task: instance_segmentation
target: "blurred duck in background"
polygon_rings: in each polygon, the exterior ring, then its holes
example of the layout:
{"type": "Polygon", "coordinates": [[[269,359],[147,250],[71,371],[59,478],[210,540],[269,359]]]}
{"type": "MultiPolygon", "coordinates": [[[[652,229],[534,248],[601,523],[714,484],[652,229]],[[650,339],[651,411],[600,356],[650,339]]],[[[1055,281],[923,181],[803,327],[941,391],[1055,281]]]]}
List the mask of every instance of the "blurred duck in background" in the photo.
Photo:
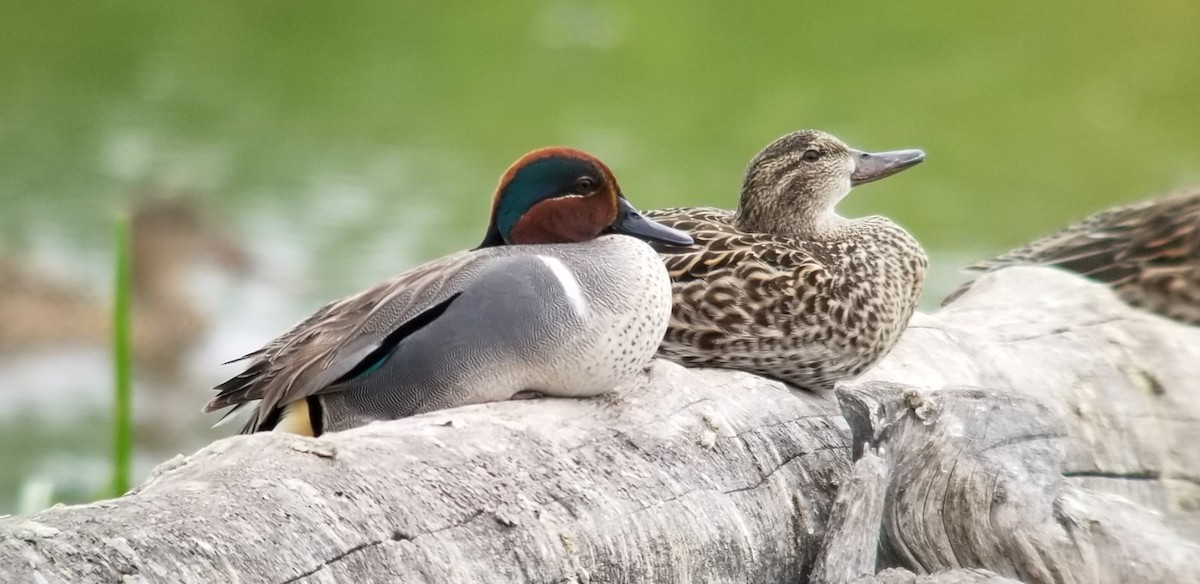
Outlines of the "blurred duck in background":
{"type": "MultiPolygon", "coordinates": [[[[985,273],[1016,265],[1043,265],[1069,270],[1110,286],[1122,300],[1129,304],[1187,324],[1200,325],[1200,184],[1158,198],[1106,210],[1002,255],[968,266],[968,270],[985,273]]],[[[962,286],[943,301],[944,306],[971,288],[973,281],[962,286]]]]}
{"type": "MultiPolygon", "coordinates": [[[[205,333],[209,323],[188,294],[187,281],[190,270],[206,261],[234,273],[243,274],[248,266],[247,256],[202,209],[195,196],[155,193],[137,201],[131,218],[134,349],[138,372],[165,383],[179,379],[186,354],[205,333]]],[[[111,301],[106,295],[98,294],[85,283],[52,277],[19,258],[0,256],[0,352],[13,353],[76,345],[109,344],[111,301]]]]}

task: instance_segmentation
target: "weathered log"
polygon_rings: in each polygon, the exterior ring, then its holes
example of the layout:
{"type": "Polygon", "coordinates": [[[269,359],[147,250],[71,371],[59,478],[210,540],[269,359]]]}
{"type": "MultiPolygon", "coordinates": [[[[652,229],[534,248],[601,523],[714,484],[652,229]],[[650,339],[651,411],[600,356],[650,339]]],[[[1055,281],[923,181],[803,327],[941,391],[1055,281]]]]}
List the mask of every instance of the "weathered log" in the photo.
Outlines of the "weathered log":
{"type": "MultiPolygon", "coordinates": [[[[1020,568],[1033,556],[1090,549],[1098,567],[1156,546],[1154,554],[1138,557],[1146,583],[1184,576],[1195,546],[1160,522],[1157,512],[1185,534],[1196,522],[1200,381],[1200,330],[1127,308],[1102,286],[1050,270],[1030,268],[991,273],[952,306],[917,320],[888,360],[842,392],[847,412],[853,400],[891,404],[916,387],[930,404],[962,395],[938,389],[974,386],[974,406],[1027,420],[1026,428],[1054,428],[1039,451],[988,445],[989,430],[964,443],[963,459],[988,461],[991,474],[1006,480],[1006,493],[1042,507],[1024,524],[1006,506],[948,499],[956,491],[926,480],[926,491],[895,497],[920,447],[950,428],[940,416],[927,427],[912,422],[913,408],[893,408],[902,419],[854,423],[855,443],[834,395],[793,392],[781,384],[738,372],[691,370],[657,362],[643,379],[612,396],[591,400],[531,400],[460,408],[311,439],[272,433],[230,438],[159,468],[144,486],[119,499],[0,520],[0,582],[649,582],[803,582],[812,574],[828,582],[1088,582],[1095,574],[1043,573],[1020,568]],[[1042,534],[1059,516],[1044,514],[1050,511],[1105,508],[1110,514],[1090,515],[1069,546],[1042,534]],[[923,523],[904,502],[917,500],[942,508],[943,535],[905,531],[923,523]],[[1032,528],[1024,546],[1013,544],[1015,535],[980,532],[981,523],[992,529],[1032,528]],[[986,541],[1009,542],[988,547],[1000,561],[957,552],[986,541]],[[842,510],[829,522],[842,484],[842,508],[861,500],[866,514],[842,510]],[[912,439],[900,442],[888,428],[899,427],[912,439]],[[850,447],[868,445],[856,464],[850,447]]],[[[971,425],[988,427],[989,415],[971,425]]]]}
{"type": "Polygon", "coordinates": [[[918,314],[900,344],[884,362],[844,388],[864,387],[880,380],[933,391],[946,387],[979,387],[998,393],[1022,393],[1043,402],[1067,427],[1066,455],[1062,472],[1070,484],[1118,494],[1159,511],[1195,541],[1200,536],[1200,449],[1194,446],[1200,442],[1200,327],[1187,326],[1125,305],[1105,287],[1054,269],[1019,267],[988,274],[957,301],[932,315],[918,314]]]}
{"type": "Polygon", "coordinates": [[[1185,541],[1142,509],[1121,498],[1066,484],[1060,471],[1065,427],[1042,403],[1020,394],[998,394],[977,390],[945,390],[928,397],[915,390],[880,383],[868,390],[842,392],[842,408],[851,428],[858,460],[850,482],[839,495],[813,582],[879,582],[870,578],[876,565],[903,566],[917,574],[937,574],[946,582],[974,582],[981,576],[962,569],[981,567],[1028,582],[1200,582],[1200,546],[1185,541]],[[861,534],[878,535],[874,541],[861,534]]]}
{"type": "MultiPolygon", "coordinates": [[[[885,499],[892,474],[884,461],[873,453],[868,453],[858,460],[848,482],[842,486],[829,521],[829,530],[822,545],[823,551],[811,579],[814,584],[1020,584],[1015,581],[986,570],[970,568],[957,568],[918,576],[912,571],[901,568],[889,568],[877,574],[879,539],[884,513],[885,499]]],[[[855,442],[861,440],[861,425],[855,424],[855,442]]]]}
{"type": "Polygon", "coordinates": [[[670,364],[658,364],[640,386],[609,400],[544,400],[500,403],[442,412],[313,439],[266,433],[224,440],[157,473],[133,495],[110,502],[51,510],[30,518],[6,520],[1,528],[13,532],[0,547],[0,581],[28,581],[32,573],[72,582],[107,581],[126,574],[194,582],[343,582],[352,581],[455,582],[672,581],[712,574],[714,581],[782,582],[797,577],[809,563],[839,479],[850,465],[844,430],[833,396],[793,396],[782,386],[730,371],[699,375],[670,364]]]}

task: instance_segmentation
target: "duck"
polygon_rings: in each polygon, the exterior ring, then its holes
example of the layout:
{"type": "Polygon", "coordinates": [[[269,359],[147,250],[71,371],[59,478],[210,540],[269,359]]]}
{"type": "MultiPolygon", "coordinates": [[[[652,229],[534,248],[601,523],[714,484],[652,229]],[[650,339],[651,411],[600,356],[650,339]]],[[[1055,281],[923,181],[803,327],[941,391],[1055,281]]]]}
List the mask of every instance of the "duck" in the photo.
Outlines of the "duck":
{"type": "Polygon", "coordinates": [[[646,219],[628,202],[611,170],[602,161],[580,150],[557,147],[536,150],[518,159],[502,176],[492,199],[492,210],[484,238],[477,247],[422,264],[359,293],[328,304],[263,347],[240,358],[249,361],[244,371],[216,387],[218,393],[203,407],[207,413],[231,407],[225,416],[258,399],[241,432],[278,431],[311,436],[458,406],[527,397],[588,397],[608,393],[649,366],[670,317],[671,290],[665,267],[646,242],[689,246],[688,235],[646,219]]]}
{"type": "MultiPolygon", "coordinates": [[[[1200,325],[1200,185],[1194,185],[1155,198],[1104,210],[1018,248],[966,267],[977,276],[1015,265],[1051,266],[1073,272],[1107,285],[1127,304],[1190,325],[1200,325]]],[[[943,300],[943,305],[949,304],[974,284],[972,279],[943,300]]]]}
{"type": "MultiPolygon", "coordinates": [[[[208,318],[187,293],[186,274],[199,264],[209,262],[232,275],[243,275],[250,264],[239,243],[209,217],[194,194],[153,189],[138,194],[130,216],[134,355],[139,371],[156,382],[179,378],[187,354],[209,328],[208,318]]],[[[55,346],[103,344],[109,342],[111,311],[110,301],[98,297],[85,285],[48,275],[23,258],[8,255],[0,257],[0,323],[0,351],[11,354],[55,346]]]]}
{"type": "Polygon", "coordinates": [[[656,246],[672,280],[674,308],[658,355],[685,366],[735,369],[778,380],[804,390],[821,391],[862,374],[891,350],[915,311],[929,262],[921,246],[906,230],[881,215],[852,219],[840,217],[834,207],[855,187],[884,178],[923,162],[925,155],[920,149],[871,153],[852,149],[837,137],[818,130],[800,130],[776,139],[754,157],[746,170],[736,211],[701,206],[647,211],[647,218],[688,233],[696,243],[690,247],[656,246]]]}

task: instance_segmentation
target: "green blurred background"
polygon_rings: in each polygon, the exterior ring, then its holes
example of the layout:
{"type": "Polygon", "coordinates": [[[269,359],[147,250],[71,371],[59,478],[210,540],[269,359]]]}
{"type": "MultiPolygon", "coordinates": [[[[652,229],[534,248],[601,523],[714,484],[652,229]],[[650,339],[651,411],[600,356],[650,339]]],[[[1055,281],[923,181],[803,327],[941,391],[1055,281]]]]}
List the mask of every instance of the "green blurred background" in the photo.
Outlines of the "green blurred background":
{"type": "MultiPolygon", "coordinates": [[[[167,428],[212,423],[197,412],[210,386],[238,369],[216,364],[255,348],[326,300],[346,294],[423,260],[475,244],[483,232],[491,192],[500,173],[525,150],[553,144],[581,147],[609,162],[637,206],[734,205],[744,165],[759,148],[794,128],[825,128],[862,150],[922,147],[929,159],[915,170],[856,191],[841,207],[844,215],[886,214],[908,228],[929,249],[934,263],[927,307],[954,284],[961,264],[1018,244],[1098,209],[1200,181],[1200,3],[1190,0],[1001,3],[927,2],[721,3],[572,0],[497,2],[94,2],[70,4],[9,0],[0,45],[0,253],[67,278],[103,302],[110,280],[110,219],[148,191],[191,192],[254,259],[248,276],[201,269],[192,289],[210,327],[167,399],[185,413],[166,414],[159,381],[139,383],[142,420],[173,417],[167,428]]],[[[19,497],[88,500],[104,483],[110,378],[101,345],[88,349],[11,351],[0,360],[0,512],[15,508],[19,497]]],[[[146,440],[139,473],[174,452],[189,452],[229,429],[146,440]]]]}

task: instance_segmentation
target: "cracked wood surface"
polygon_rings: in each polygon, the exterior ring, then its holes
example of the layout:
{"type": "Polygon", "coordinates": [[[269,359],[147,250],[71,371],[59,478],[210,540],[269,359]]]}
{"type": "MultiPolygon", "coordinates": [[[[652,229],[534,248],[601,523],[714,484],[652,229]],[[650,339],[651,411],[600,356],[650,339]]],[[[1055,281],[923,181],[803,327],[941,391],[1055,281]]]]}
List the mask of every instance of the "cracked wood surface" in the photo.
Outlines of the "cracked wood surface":
{"type": "MultiPolygon", "coordinates": [[[[890,466],[879,457],[877,447],[874,452],[861,453],[848,480],[841,488],[828,524],[828,532],[822,545],[822,551],[810,580],[811,584],[1023,584],[1018,581],[1003,577],[991,571],[977,568],[947,568],[920,574],[905,568],[890,567],[878,572],[880,536],[888,491],[892,487],[890,466]]],[[[869,441],[860,432],[862,425],[854,430],[855,443],[869,441]]],[[[933,550],[922,550],[923,556],[933,550]]],[[[843,401],[843,410],[848,407],[843,401]]]]}
{"type": "MultiPolygon", "coordinates": [[[[540,399],[466,407],[309,439],[275,434],[233,437],[163,466],[136,492],[119,499],[0,519],[0,582],[707,582],[803,582],[814,570],[840,484],[854,484],[850,435],[834,395],[793,392],[779,383],[736,372],[686,369],[657,361],[644,378],[615,395],[591,400],[540,399]]],[[[1023,268],[990,273],[958,301],[934,315],[920,317],[888,359],[845,391],[867,391],[892,381],[936,397],[944,387],[978,386],[1001,398],[1037,401],[1061,453],[1042,452],[1012,465],[1042,465],[1028,488],[1048,497],[1054,478],[1092,497],[1124,496],[1145,507],[1114,505],[1122,522],[1155,524],[1150,508],[1182,527],[1194,524],[1200,407],[1200,330],[1127,308],[1103,287],[1049,269],[1023,268]]],[[[851,569],[830,572],[826,553],[821,574],[829,582],[1007,582],[972,561],[946,562],[938,550],[905,554],[891,547],[874,560],[843,554],[851,569]]],[[[860,534],[828,534],[869,547],[880,538],[858,517],[860,534]]],[[[950,491],[925,493],[932,502],[950,491]]],[[[878,513],[895,513],[886,499],[878,513]]]]}
{"type": "Polygon", "coordinates": [[[934,391],[946,387],[976,386],[1001,393],[1018,392],[1042,401],[1067,426],[1066,454],[1062,471],[1071,484],[1121,495],[1163,512],[1193,539],[1200,539],[1200,522],[1195,511],[1200,508],[1200,417],[1200,327],[1186,326],[1124,305],[1107,287],[1051,269],[1026,267],[1003,270],[983,277],[987,285],[971,290],[939,312],[915,318],[901,343],[882,364],[843,388],[863,387],[879,380],[934,391]]]}
{"type": "Polygon", "coordinates": [[[810,546],[796,546],[819,533],[839,478],[849,466],[844,427],[833,395],[794,395],[778,383],[756,383],[750,375],[731,372],[696,373],[662,362],[633,390],[603,400],[530,400],[461,408],[313,439],[263,433],[221,441],[172,467],[163,468],[131,497],[1,521],[0,581],[28,581],[35,572],[50,581],[103,582],[124,574],[192,582],[347,582],[367,576],[367,581],[438,582],[615,582],[640,573],[636,581],[664,581],[722,573],[738,575],[732,581],[779,582],[795,579],[811,560],[810,546]]]}
{"type": "Polygon", "coordinates": [[[812,581],[816,584],[843,582],[882,584],[903,576],[930,578],[929,582],[962,583],[982,581],[1050,584],[1058,582],[1186,584],[1200,582],[1200,545],[1183,539],[1144,509],[1122,498],[1070,484],[1060,473],[1066,429],[1042,402],[1018,393],[1001,394],[975,389],[945,389],[929,394],[894,384],[878,383],[866,389],[839,391],[842,409],[852,431],[858,459],[835,504],[824,549],[812,581]],[[893,567],[888,576],[874,574],[878,565],[893,567]]]}

